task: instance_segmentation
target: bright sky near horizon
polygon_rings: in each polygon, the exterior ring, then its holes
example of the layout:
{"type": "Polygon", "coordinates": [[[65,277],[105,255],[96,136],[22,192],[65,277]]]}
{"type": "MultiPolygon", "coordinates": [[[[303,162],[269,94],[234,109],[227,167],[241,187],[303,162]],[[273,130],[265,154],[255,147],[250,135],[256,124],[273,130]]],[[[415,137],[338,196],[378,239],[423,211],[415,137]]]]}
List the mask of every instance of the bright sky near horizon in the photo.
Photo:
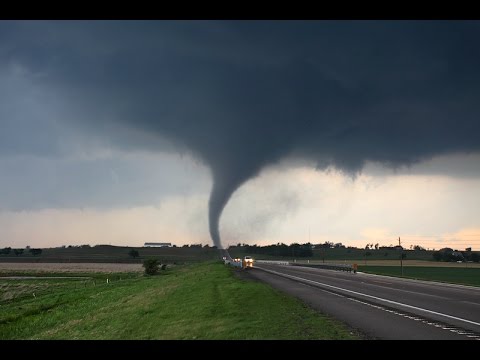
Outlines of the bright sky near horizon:
{"type": "Polygon", "coordinates": [[[393,246],[401,236],[403,246],[420,245],[435,250],[444,247],[480,250],[480,58],[480,21],[182,21],[0,21],[0,247],[52,247],[65,245],[100,244],[139,246],[146,242],[221,244],[318,243],[328,241],[362,247],[369,243],[393,246]]]}
{"type": "MultiPolygon", "coordinates": [[[[235,193],[224,211],[220,227],[225,245],[244,243],[265,245],[278,242],[321,243],[326,241],[341,242],[345,245],[363,247],[368,243],[395,246],[400,235],[403,246],[420,245],[430,249],[448,247],[464,250],[467,246],[480,251],[480,201],[480,176],[466,173],[479,161],[479,155],[470,155],[461,165],[457,156],[445,157],[394,172],[378,166],[368,165],[362,174],[354,178],[337,171],[319,171],[306,164],[290,166],[286,164],[268,168],[258,177],[249,181],[235,193]],[[449,166],[466,175],[455,177],[434,173],[433,169],[449,166]]],[[[30,178],[30,197],[40,198],[47,195],[53,205],[27,210],[0,210],[0,247],[53,247],[65,245],[100,244],[139,246],[148,241],[169,242],[179,245],[197,243],[212,245],[208,230],[207,206],[211,181],[207,168],[187,156],[142,153],[132,154],[112,154],[106,158],[92,159],[88,165],[83,164],[81,172],[99,183],[85,190],[74,180],[76,176],[61,169],[66,163],[42,164],[47,179],[41,183],[39,178],[30,178]],[[44,193],[48,189],[54,173],[56,191],[44,193]],[[68,196],[70,202],[61,203],[68,196]]],[[[10,182],[10,194],[14,194],[21,178],[10,182]]],[[[17,161],[16,166],[33,168],[31,164],[17,161]]]]}

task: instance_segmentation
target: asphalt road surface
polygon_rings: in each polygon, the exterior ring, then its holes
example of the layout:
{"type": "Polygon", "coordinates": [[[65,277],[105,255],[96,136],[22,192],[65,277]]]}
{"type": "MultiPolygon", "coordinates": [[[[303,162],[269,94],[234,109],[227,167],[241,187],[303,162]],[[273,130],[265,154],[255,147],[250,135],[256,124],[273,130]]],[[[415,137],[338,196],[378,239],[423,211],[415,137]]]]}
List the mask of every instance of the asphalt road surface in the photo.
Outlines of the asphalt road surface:
{"type": "Polygon", "coordinates": [[[254,269],[249,270],[249,276],[267,283],[284,292],[299,298],[312,307],[337,319],[358,330],[369,339],[391,339],[480,340],[480,288],[404,279],[360,273],[352,273],[297,266],[257,264],[254,269]]]}

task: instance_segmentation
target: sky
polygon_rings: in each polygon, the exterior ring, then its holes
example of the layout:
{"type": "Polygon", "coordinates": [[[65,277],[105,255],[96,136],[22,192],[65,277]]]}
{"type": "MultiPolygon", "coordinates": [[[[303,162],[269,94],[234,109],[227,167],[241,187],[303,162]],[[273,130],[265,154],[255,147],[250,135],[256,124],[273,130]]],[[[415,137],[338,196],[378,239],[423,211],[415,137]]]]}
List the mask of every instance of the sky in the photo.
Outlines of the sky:
{"type": "Polygon", "coordinates": [[[480,49],[476,46],[480,31],[479,21],[0,21],[0,247],[47,247],[88,244],[140,246],[145,242],[200,243],[225,247],[238,243],[259,244],[330,241],[363,248],[367,243],[396,244],[401,236],[403,246],[419,245],[429,248],[480,249],[480,69],[480,49]]]}

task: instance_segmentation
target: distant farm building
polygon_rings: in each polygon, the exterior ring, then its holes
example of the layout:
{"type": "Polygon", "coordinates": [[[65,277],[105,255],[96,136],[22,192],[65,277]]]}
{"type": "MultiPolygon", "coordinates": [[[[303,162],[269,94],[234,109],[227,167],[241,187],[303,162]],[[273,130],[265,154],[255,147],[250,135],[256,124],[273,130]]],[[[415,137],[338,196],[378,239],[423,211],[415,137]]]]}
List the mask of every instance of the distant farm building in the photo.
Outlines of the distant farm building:
{"type": "Polygon", "coordinates": [[[172,247],[172,244],[170,243],[158,243],[150,242],[146,242],[144,245],[144,247],[172,247]]]}

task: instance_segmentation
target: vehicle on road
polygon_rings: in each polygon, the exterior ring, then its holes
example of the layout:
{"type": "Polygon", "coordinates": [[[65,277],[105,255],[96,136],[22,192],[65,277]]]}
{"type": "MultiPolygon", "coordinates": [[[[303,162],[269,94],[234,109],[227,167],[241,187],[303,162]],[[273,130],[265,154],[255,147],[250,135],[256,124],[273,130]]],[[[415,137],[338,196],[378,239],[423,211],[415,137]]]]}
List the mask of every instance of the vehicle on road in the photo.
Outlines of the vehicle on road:
{"type": "Polygon", "coordinates": [[[252,257],[250,256],[245,256],[243,262],[243,267],[244,269],[253,268],[253,263],[254,261],[252,257]]]}

